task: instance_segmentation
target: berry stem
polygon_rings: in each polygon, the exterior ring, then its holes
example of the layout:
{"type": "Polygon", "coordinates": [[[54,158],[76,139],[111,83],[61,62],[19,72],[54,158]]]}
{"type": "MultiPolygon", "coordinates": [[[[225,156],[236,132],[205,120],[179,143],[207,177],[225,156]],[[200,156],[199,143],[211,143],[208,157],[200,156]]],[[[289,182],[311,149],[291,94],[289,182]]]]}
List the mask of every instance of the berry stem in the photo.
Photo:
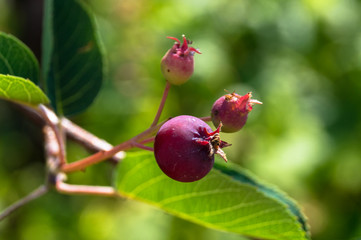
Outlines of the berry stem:
{"type": "MultiPolygon", "coordinates": [[[[108,150],[103,150],[96,153],[90,156],[75,162],[69,163],[62,166],[61,171],[65,173],[69,173],[71,172],[83,170],[87,167],[92,165],[103,161],[113,156],[119,152],[127,150],[134,147],[134,143],[140,143],[140,142],[144,143],[144,141],[148,141],[149,137],[156,133],[160,127],[165,123],[161,122],[160,124],[153,126],[149,128],[143,132],[128,140],[108,150]]],[[[149,150],[151,149],[146,149],[149,150]]]]}
{"type": "Polygon", "coordinates": [[[103,161],[113,156],[119,152],[130,148],[131,146],[131,141],[127,141],[118,145],[107,151],[102,150],[90,156],[72,163],[66,164],[62,166],[61,171],[66,173],[83,170],[87,167],[92,165],[103,161]]]}
{"type": "Polygon", "coordinates": [[[151,138],[145,139],[143,140],[138,143],[144,144],[154,142],[155,138],[156,137],[149,137],[151,138]]]}
{"type": "Polygon", "coordinates": [[[202,118],[199,118],[205,122],[210,122],[212,120],[211,116],[206,116],[208,117],[200,117],[202,118]]]}
{"type": "Polygon", "coordinates": [[[154,127],[158,122],[163,109],[168,95],[169,90],[171,86],[171,84],[167,81],[166,80],[166,84],[161,101],[156,115],[152,124],[151,123],[151,127],[154,127]]]}
{"type": "Polygon", "coordinates": [[[134,142],[132,142],[132,146],[142,149],[153,152],[155,150],[151,147],[149,147],[144,145],[140,143],[134,142]]]}

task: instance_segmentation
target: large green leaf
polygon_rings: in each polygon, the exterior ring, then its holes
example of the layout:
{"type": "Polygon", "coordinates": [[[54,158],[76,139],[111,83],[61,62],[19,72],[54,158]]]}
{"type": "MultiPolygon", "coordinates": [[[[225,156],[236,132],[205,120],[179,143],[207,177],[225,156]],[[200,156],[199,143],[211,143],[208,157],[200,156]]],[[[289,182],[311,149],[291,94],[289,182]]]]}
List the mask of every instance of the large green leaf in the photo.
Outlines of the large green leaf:
{"type": "Polygon", "coordinates": [[[183,183],[172,180],[162,173],[155,161],[153,154],[149,153],[129,153],[119,167],[117,182],[118,191],[125,196],[147,202],[177,216],[200,224],[208,227],[263,239],[292,240],[308,239],[306,233],[297,218],[289,209],[287,205],[264,193],[260,188],[246,182],[235,180],[223,173],[217,170],[212,170],[206,177],[199,181],[191,183],[183,183]]]}
{"type": "Polygon", "coordinates": [[[238,166],[231,163],[223,164],[225,163],[219,163],[215,162],[214,168],[218,170],[236,180],[240,182],[245,184],[249,184],[255,187],[269,197],[273,198],[278,201],[279,201],[287,206],[293,215],[297,216],[297,219],[302,226],[303,230],[307,233],[307,237],[310,238],[309,226],[306,219],[305,215],[301,212],[300,208],[297,203],[283,192],[275,187],[260,180],[253,174],[246,170],[241,168],[238,166]]]}
{"type": "Polygon", "coordinates": [[[25,78],[29,79],[35,83],[38,83],[39,75],[39,68],[37,60],[31,50],[19,40],[15,37],[6,33],[0,32],[0,74],[8,74],[25,78]]]}
{"type": "Polygon", "coordinates": [[[35,106],[39,104],[45,104],[49,102],[48,98],[46,96],[38,86],[37,86],[31,81],[20,77],[0,74],[0,98],[3,98],[7,100],[13,101],[24,104],[35,106]]]}
{"type": "Polygon", "coordinates": [[[86,7],[75,0],[45,0],[43,46],[43,74],[45,81],[46,91],[56,112],[63,115],[71,115],[85,110],[93,101],[100,89],[103,78],[103,68],[104,62],[102,58],[102,53],[93,17],[86,7]]]}

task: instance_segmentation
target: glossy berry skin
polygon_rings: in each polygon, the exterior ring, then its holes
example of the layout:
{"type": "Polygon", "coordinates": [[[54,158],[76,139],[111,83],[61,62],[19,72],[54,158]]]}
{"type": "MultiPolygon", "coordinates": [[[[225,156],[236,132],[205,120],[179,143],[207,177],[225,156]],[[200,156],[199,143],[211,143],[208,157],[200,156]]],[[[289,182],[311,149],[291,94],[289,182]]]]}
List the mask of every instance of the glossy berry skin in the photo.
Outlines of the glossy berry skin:
{"type": "Polygon", "coordinates": [[[217,140],[215,138],[219,139],[219,129],[213,132],[209,125],[200,119],[192,116],[183,115],[171,119],[164,124],[159,130],[155,138],[154,147],[154,152],[156,160],[160,168],[166,175],[175,180],[183,182],[191,182],[196,181],[206,176],[213,166],[215,153],[223,152],[218,146],[223,147],[229,145],[225,143],[217,140]]]}
{"type": "Polygon", "coordinates": [[[168,82],[174,85],[180,85],[188,81],[192,75],[194,70],[194,53],[200,53],[198,50],[192,47],[189,47],[189,42],[183,34],[183,45],[177,38],[171,37],[167,37],[176,41],[172,48],[168,50],[168,51],[164,56],[161,61],[161,70],[163,75],[168,82]]]}
{"type": "Polygon", "coordinates": [[[251,111],[254,104],[263,104],[257,100],[251,98],[251,93],[247,93],[246,95],[242,96],[235,93],[231,94],[227,94],[219,98],[214,104],[212,108],[211,115],[212,121],[215,126],[219,125],[221,121],[222,125],[223,124],[222,128],[222,132],[231,133],[236,132],[242,129],[246,122],[248,117],[249,112],[251,111]]]}

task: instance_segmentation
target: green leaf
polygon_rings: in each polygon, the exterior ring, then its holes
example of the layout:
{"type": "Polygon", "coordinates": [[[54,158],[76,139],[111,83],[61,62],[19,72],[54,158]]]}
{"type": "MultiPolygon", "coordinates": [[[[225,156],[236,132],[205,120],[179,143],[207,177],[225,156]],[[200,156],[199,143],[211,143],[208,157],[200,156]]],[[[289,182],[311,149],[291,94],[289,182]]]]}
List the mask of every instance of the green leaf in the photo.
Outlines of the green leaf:
{"type": "Polygon", "coordinates": [[[222,164],[215,162],[214,168],[229,176],[235,180],[245,184],[248,184],[255,187],[266,195],[286,205],[293,215],[295,215],[297,219],[306,233],[308,238],[310,239],[310,230],[305,215],[301,212],[300,208],[297,203],[283,192],[276,187],[266,183],[260,180],[250,172],[246,170],[241,168],[238,166],[231,163],[224,164],[223,162],[222,164]]]}
{"type": "MultiPolygon", "coordinates": [[[[289,210],[287,205],[266,194],[257,187],[247,182],[235,180],[218,170],[212,170],[206,177],[199,181],[191,183],[183,183],[175,181],[166,176],[158,167],[152,153],[129,153],[119,167],[117,181],[117,187],[119,192],[123,195],[130,198],[147,202],[177,216],[202,225],[212,228],[262,239],[293,240],[307,239],[306,233],[294,214],[289,210]]],[[[252,179],[253,182],[258,182],[252,179]]]]}
{"type": "Polygon", "coordinates": [[[84,111],[93,101],[99,92],[103,78],[103,70],[104,62],[102,58],[102,53],[99,40],[97,34],[94,20],[92,15],[85,6],[74,0],[45,0],[43,46],[43,74],[46,86],[46,91],[56,112],[62,115],[70,115],[84,111]]]}
{"type": "Polygon", "coordinates": [[[43,91],[30,80],[15,76],[7,75],[0,74],[0,98],[32,106],[36,106],[39,104],[47,104],[49,101],[45,94],[42,92],[43,91]]]}
{"type": "Polygon", "coordinates": [[[25,78],[29,79],[37,84],[39,79],[39,66],[37,60],[32,52],[28,47],[15,37],[6,33],[0,32],[0,74],[8,74],[25,78]]]}

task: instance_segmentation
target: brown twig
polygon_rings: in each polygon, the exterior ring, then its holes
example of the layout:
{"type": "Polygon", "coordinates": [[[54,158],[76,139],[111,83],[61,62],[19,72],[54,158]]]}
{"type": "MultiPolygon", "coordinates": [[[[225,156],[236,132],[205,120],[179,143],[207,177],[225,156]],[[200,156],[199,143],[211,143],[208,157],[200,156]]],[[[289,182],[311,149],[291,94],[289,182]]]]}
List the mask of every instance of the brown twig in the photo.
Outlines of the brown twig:
{"type": "Polygon", "coordinates": [[[46,185],[42,185],[40,186],[29,194],[8,207],[0,213],[0,221],[4,219],[4,218],[8,216],[16,210],[31,201],[40,197],[49,191],[49,187],[46,185]]]}
{"type": "Polygon", "coordinates": [[[154,141],[154,135],[164,122],[157,125],[168,92],[171,85],[167,84],[159,109],[151,127],[134,137],[114,147],[112,145],[88,132],[65,118],[59,119],[53,111],[43,105],[39,105],[38,111],[25,107],[20,108],[32,117],[43,126],[44,137],[45,141],[45,149],[48,173],[45,184],[40,186],[28,195],[13,204],[0,213],[0,221],[20,207],[37,198],[47,193],[53,184],[59,193],[71,194],[90,195],[113,196],[120,196],[113,187],[101,186],[74,185],[63,182],[65,178],[65,173],[81,170],[91,165],[105,160],[112,157],[118,161],[124,158],[125,154],[123,151],[134,147],[140,147],[147,150],[152,150],[152,148],[142,145],[154,141]],[[86,158],[73,163],[66,163],[66,159],[64,137],[59,127],[63,129],[67,135],[89,149],[98,152],[86,158]]]}
{"type": "Polygon", "coordinates": [[[61,181],[57,181],[56,184],[56,188],[58,192],[66,194],[77,195],[89,195],[106,196],[111,197],[120,196],[118,192],[112,187],[104,186],[98,186],[78,185],[73,185],[65,183],[61,181]]]}
{"type": "MultiPolygon", "coordinates": [[[[48,176],[44,185],[42,185],[36,189],[28,195],[19,200],[4,210],[0,215],[0,221],[12,213],[17,209],[35,199],[38,198],[48,192],[50,187],[53,183],[51,182],[53,178],[59,169],[60,159],[60,148],[58,139],[54,130],[57,127],[52,127],[48,124],[43,126],[45,148],[48,176]]],[[[46,122],[52,121],[50,118],[47,118],[46,122]]]]}
{"type": "MultiPolygon", "coordinates": [[[[100,151],[105,151],[109,150],[114,147],[113,146],[104,140],[99,138],[91,133],[82,128],[66,118],[62,118],[61,120],[61,124],[63,128],[67,134],[70,138],[84,146],[86,148],[90,150],[95,152],[100,151]]],[[[111,158],[116,162],[118,162],[123,159],[124,159],[125,155],[125,151],[121,151],[117,153],[111,158]]]]}
{"type": "Polygon", "coordinates": [[[62,166],[61,170],[66,173],[83,170],[87,167],[94,164],[101,162],[113,156],[118,152],[127,150],[133,147],[134,147],[134,142],[138,143],[148,138],[153,134],[157,133],[156,132],[164,122],[161,123],[155,126],[149,128],[143,132],[136,136],[116,146],[109,150],[105,151],[101,151],[81,160],[71,163],[66,164],[62,166]]]}
{"type": "Polygon", "coordinates": [[[47,169],[49,174],[53,175],[57,174],[58,171],[60,167],[60,156],[59,158],[60,153],[60,149],[59,145],[58,140],[54,131],[53,128],[48,125],[43,126],[44,138],[44,142],[46,159],[47,169]]]}
{"type": "MultiPolygon", "coordinates": [[[[67,136],[71,139],[79,143],[88,150],[92,152],[97,152],[103,150],[110,150],[113,146],[105,141],[97,137],[74,123],[67,118],[63,117],[60,122],[62,129],[67,136]]],[[[47,122],[44,117],[43,113],[38,109],[34,109],[23,105],[17,104],[13,104],[15,108],[27,115],[28,118],[41,127],[48,123],[47,122]]],[[[125,157],[125,152],[119,152],[111,158],[115,162],[117,162],[125,157]]],[[[43,106],[41,107],[46,108],[46,112],[50,115],[55,116],[55,119],[53,116],[53,124],[59,121],[56,116],[54,112],[47,107],[43,106]]]]}
{"type": "MultiPolygon", "coordinates": [[[[114,147],[112,145],[88,132],[65,118],[59,119],[53,111],[43,105],[39,105],[38,111],[27,107],[20,108],[33,118],[43,126],[46,158],[48,172],[45,184],[40,186],[28,195],[11,205],[0,213],[0,221],[12,213],[17,209],[35,199],[40,197],[49,191],[50,187],[54,185],[58,192],[68,194],[92,195],[109,196],[120,196],[113,187],[101,186],[74,185],[63,182],[65,174],[60,172],[70,172],[80,170],[96,163],[112,157],[118,161],[124,158],[125,154],[122,150],[125,150],[134,147],[140,147],[144,149],[151,150],[151,148],[143,145],[143,144],[154,141],[154,137],[149,137],[156,132],[163,123],[151,127],[142,133],[125,142],[114,147]],[[58,128],[62,128],[68,136],[80,143],[87,148],[94,151],[100,151],[87,158],[67,165],[66,160],[64,138],[62,131],[58,128]]],[[[157,124],[161,111],[160,109],[154,121],[157,124]]],[[[165,99],[162,99],[160,108],[164,105],[165,99]]],[[[164,95],[165,97],[170,87],[166,88],[164,95]]]]}
{"type": "Polygon", "coordinates": [[[66,164],[66,155],[65,150],[64,137],[61,131],[59,130],[60,122],[58,118],[55,113],[48,108],[43,105],[39,105],[40,114],[42,115],[45,120],[47,124],[47,125],[51,127],[55,135],[55,137],[58,143],[59,149],[59,154],[58,152],[59,160],[59,164],[62,165],[66,164]]]}

